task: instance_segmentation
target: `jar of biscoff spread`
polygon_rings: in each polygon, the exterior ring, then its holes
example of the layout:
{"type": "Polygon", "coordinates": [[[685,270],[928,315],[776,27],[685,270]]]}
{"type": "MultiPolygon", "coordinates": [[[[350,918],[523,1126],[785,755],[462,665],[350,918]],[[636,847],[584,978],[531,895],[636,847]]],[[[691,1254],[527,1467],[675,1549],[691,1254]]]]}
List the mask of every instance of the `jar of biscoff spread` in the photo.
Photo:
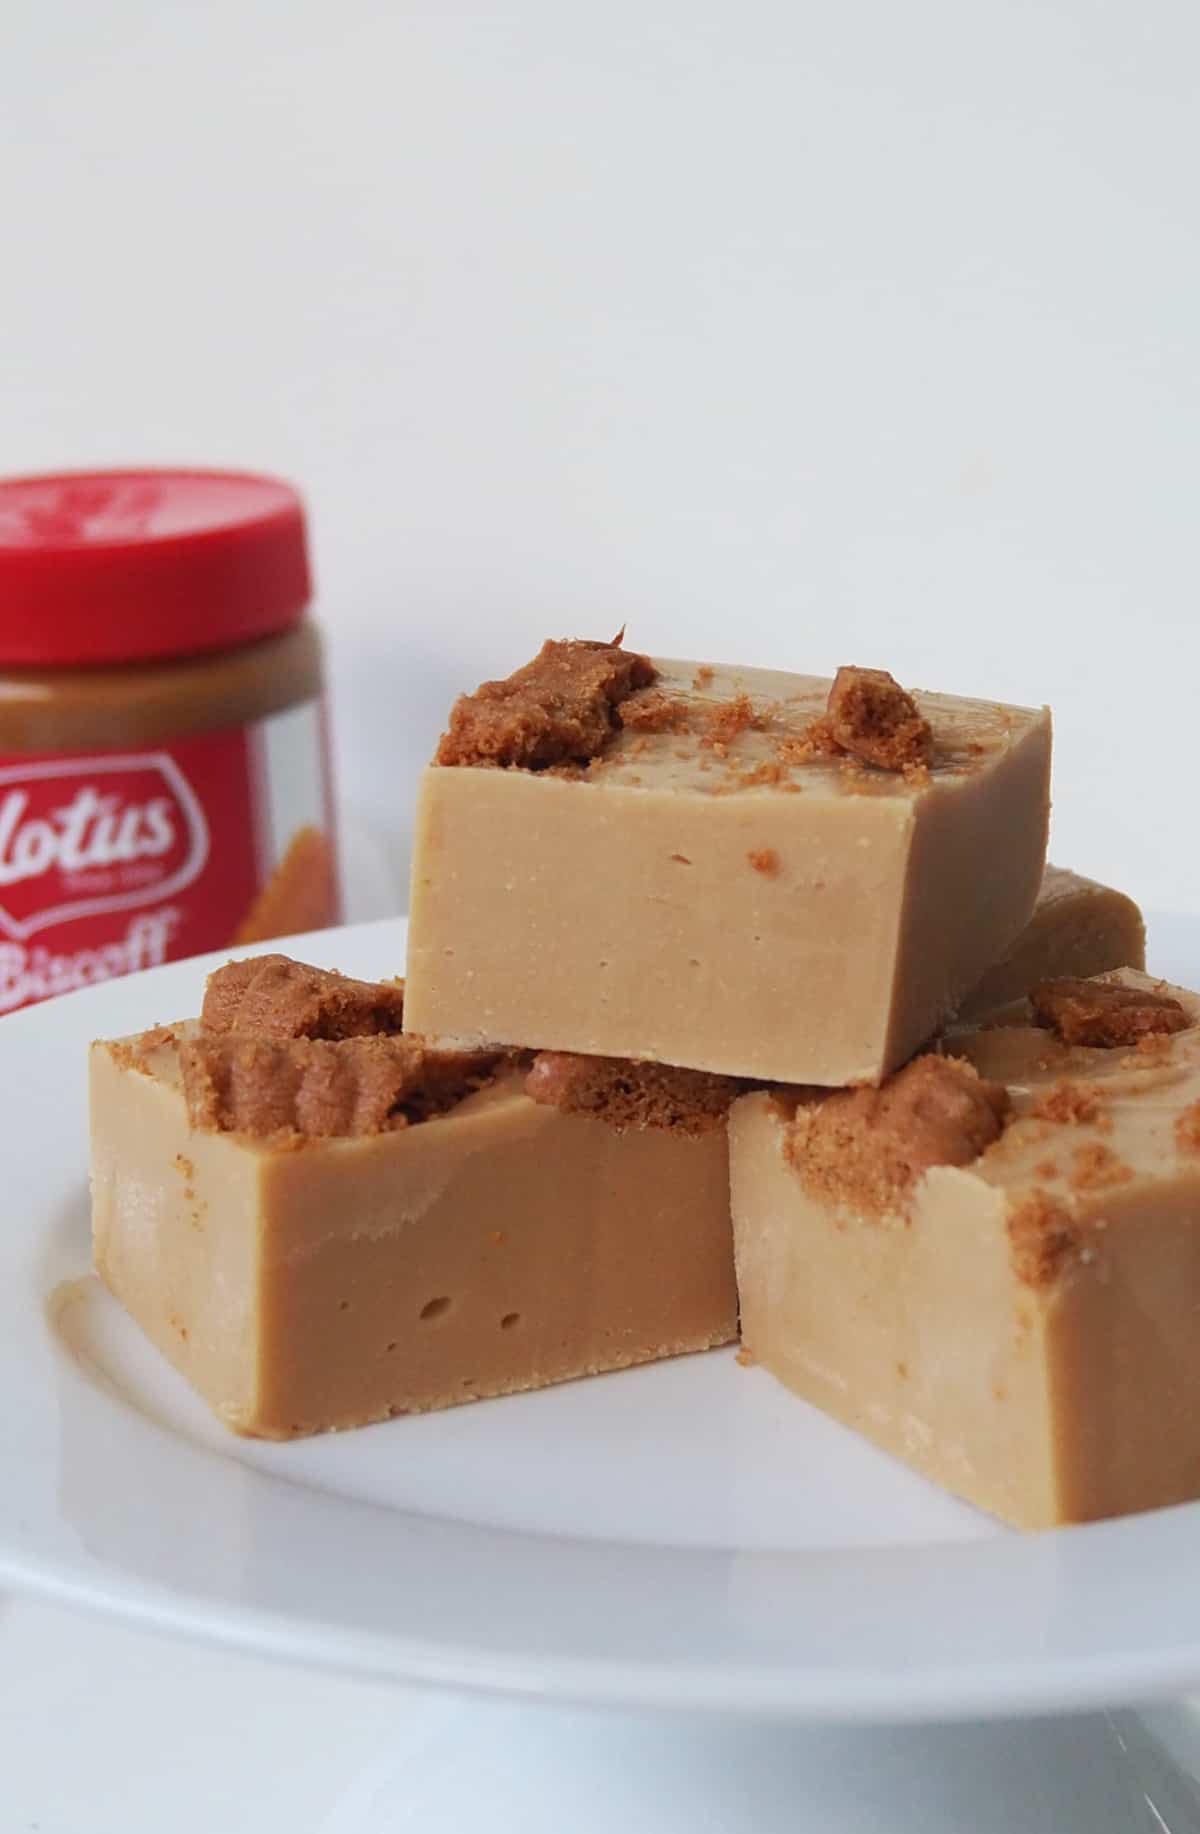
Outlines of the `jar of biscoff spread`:
{"type": "Polygon", "coordinates": [[[164,961],[337,922],[340,905],[319,635],[306,615],[310,592],[304,509],[285,483],[244,473],[148,469],[0,480],[0,1012],[164,961]]]}

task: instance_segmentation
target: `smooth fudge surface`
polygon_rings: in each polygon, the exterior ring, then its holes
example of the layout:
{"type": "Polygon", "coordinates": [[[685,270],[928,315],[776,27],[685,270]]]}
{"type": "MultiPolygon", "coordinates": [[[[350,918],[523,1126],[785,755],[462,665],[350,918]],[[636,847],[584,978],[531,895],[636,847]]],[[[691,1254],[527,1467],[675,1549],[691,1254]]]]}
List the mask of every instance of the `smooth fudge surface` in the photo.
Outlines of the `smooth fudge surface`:
{"type": "Polygon", "coordinates": [[[581,1065],[566,1057],[525,1059],[430,1052],[415,1070],[407,1039],[390,1032],[403,995],[395,988],[354,1012],[346,990],[310,969],[307,993],[277,956],[275,982],[248,999],[214,975],[204,1023],[191,1021],[91,1047],[92,1177],[95,1263],[101,1277],[154,1343],[234,1431],[280,1439],[530,1388],[728,1342],[736,1335],[725,1116],[731,1094],[663,1075],[650,1087],[635,1065],[581,1065]]]}
{"type": "Polygon", "coordinates": [[[839,680],[644,658],[627,670],[613,646],[548,645],[557,675],[548,686],[530,669],[458,703],[438,755],[421,780],[412,880],[406,1026],[454,1046],[511,1043],[670,1063],[751,1079],[830,1084],[878,1080],[918,1048],[1011,944],[1033,912],[1045,861],[1050,751],[1049,714],[920,692],[893,717],[890,678],[877,671],[842,671],[839,680]],[[586,650],[587,688],[574,693],[563,651],[586,650]]]}
{"type": "Polygon", "coordinates": [[[1118,967],[1145,968],[1145,923],[1139,907],[1127,894],[1052,864],[1047,866],[1032,918],[1004,956],[989,968],[961,1006],[958,1017],[972,1020],[1025,995],[1033,981],[1065,974],[1088,977],[1118,967]]]}
{"type": "Polygon", "coordinates": [[[882,1088],[829,1095],[752,1093],[735,1103],[730,1119],[731,1187],[743,1341],[749,1355],[799,1394],[957,1493],[1018,1526],[1031,1529],[1131,1512],[1200,1497],[1200,1043],[1200,998],[1124,969],[1096,980],[1052,979],[990,1024],[951,1034],[944,1059],[920,1056],[882,1088]]]}

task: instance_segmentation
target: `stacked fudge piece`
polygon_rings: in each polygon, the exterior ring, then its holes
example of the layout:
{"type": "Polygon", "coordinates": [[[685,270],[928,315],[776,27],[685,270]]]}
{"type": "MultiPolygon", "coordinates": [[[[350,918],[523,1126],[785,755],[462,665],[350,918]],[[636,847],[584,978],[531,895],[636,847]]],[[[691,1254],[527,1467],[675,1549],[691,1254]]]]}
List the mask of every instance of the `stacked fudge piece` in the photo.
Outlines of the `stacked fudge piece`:
{"type": "Polygon", "coordinates": [[[832,1085],[879,1080],[921,1046],[1013,942],[1033,912],[1045,861],[1050,753],[1049,715],[929,694],[915,704],[880,672],[844,669],[835,683],[794,675],[653,661],[604,644],[547,644],[534,664],[461,700],[420,792],[410,915],[408,1021],[416,1031],[466,1044],[494,1039],[675,1064],[738,1077],[832,1085]]]}
{"type": "Polygon", "coordinates": [[[1187,1190],[1200,1137],[1200,1006],[1141,977],[1142,921],[1128,898],[1045,866],[1051,732],[1047,713],[903,690],[882,671],[844,668],[834,680],[648,659],[615,644],[564,642],[458,702],[420,792],[406,985],[365,985],[274,956],[231,965],[212,976],[200,1018],[93,1049],[93,1185],[97,1268],[154,1340],[236,1430],[284,1437],[544,1384],[732,1341],[740,1323],[745,1352],[799,1392],[962,1494],[1027,1527],[1200,1495],[1200,1431],[1187,1428],[1187,1318],[1200,1293],[1187,1190]]]}

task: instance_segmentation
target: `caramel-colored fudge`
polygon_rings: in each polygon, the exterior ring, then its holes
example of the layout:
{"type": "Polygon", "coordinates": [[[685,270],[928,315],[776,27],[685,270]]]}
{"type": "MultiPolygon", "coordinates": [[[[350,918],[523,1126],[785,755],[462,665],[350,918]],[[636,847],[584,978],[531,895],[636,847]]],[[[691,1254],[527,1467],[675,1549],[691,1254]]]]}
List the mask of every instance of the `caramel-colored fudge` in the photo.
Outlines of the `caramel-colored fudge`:
{"type": "Polygon", "coordinates": [[[350,982],[276,958],[233,965],[212,978],[202,1018],[91,1050],[93,1243],[98,1273],[150,1338],[234,1431],[283,1438],[535,1387],[731,1341],[736,1334],[725,1120],[732,1089],[678,1072],[647,1078],[634,1066],[435,1052],[395,1032],[402,991],[350,982]]]}
{"type": "Polygon", "coordinates": [[[1086,977],[1119,967],[1145,968],[1145,924],[1139,907],[1126,894],[1065,869],[1048,864],[1032,918],[1007,953],[987,971],[960,1008],[960,1018],[973,1019],[1023,996],[1035,980],[1066,974],[1086,977]]]}
{"type": "Polygon", "coordinates": [[[1108,977],[1046,981],[1000,1025],[953,1034],[945,1056],[921,1055],[882,1086],[829,1095],[752,1093],[735,1103],[730,1122],[732,1199],[743,1340],[749,1355],[802,1396],[955,1492],[1024,1529],[1082,1521],[1200,1498],[1200,1026],[1200,998],[1124,969],[1108,977]]]}
{"type": "Polygon", "coordinates": [[[1031,915],[1043,874],[1051,736],[1048,714],[935,694],[908,695],[879,670],[842,670],[836,680],[636,657],[613,645],[549,643],[533,665],[460,701],[420,791],[412,882],[406,1024],[456,1047],[508,1042],[677,1064],[738,1077],[831,1085],[878,1080],[921,1045],[1011,944],[1031,915]]]}

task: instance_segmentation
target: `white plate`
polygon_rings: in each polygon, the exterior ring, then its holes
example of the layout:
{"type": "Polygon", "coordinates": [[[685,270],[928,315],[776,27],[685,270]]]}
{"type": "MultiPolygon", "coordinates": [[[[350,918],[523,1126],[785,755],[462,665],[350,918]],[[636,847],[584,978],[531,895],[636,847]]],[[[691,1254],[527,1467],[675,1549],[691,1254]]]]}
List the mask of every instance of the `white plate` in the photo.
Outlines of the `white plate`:
{"type": "MultiPolygon", "coordinates": [[[[84,1060],[86,1042],[195,1012],[209,961],[198,960],[72,996],[0,1021],[0,1153],[7,1213],[0,1235],[0,1582],[177,1632],[364,1674],[549,1696],[842,1719],[914,1719],[1062,1710],[1200,1685],[1200,1505],[1026,1539],[1008,1533],[859,1441],[726,1352],[288,1446],[236,1440],[219,1427],[89,1275],[84,1060]]],[[[403,925],[384,922],[298,940],[294,952],[365,977],[397,972],[403,961],[403,925]]],[[[1157,930],[1156,967],[1195,983],[1200,953],[1182,923],[1157,930]]]]}

